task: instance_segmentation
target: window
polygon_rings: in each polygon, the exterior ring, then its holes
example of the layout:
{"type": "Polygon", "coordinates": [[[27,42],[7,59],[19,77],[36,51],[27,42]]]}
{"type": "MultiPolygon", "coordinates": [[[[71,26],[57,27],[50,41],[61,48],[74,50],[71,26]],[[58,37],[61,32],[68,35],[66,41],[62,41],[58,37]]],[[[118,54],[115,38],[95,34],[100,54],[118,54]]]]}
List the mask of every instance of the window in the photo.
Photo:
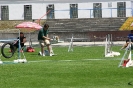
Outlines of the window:
{"type": "Polygon", "coordinates": [[[112,2],[108,2],[108,7],[112,7],[112,2]]]}
{"type": "Polygon", "coordinates": [[[78,4],[70,4],[70,18],[78,18],[78,4]]]}
{"type": "Polygon", "coordinates": [[[117,17],[126,17],[126,2],[117,2],[117,17]]]}
{"type": "Polygon", "coordinates": [[[47,11],[46,9],[47,12],[50,11],[47,15],[47,19],[54,19],[55,18],[54,13],[54,4],[51,4],[47,6],[47,11]]]}
{"type": "Polygon", "coordinates": [[[1,20],[9,20],[9,10],[8,6],[1,6],[1,20]]]}
{"type": "Polygon", "coordinates": [[[100,3],[93,3],[93,12],[94,18],[102,18],[102,8],[101,10],[102,4],[100,3]]]}
{"type": "Polygon", "coordinates": [[[24,20],[32,20],[32,6],[30,5],[24,5],[24,20]]]}

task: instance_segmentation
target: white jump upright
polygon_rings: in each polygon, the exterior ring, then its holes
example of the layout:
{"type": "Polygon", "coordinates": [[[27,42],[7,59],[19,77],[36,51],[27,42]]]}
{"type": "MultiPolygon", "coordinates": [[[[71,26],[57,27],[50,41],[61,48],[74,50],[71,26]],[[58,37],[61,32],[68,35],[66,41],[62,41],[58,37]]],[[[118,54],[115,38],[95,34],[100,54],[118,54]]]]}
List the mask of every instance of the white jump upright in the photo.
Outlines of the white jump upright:
{"type": "Polygon", "coordinates": [[[112,38],[112,34],[108,34],[107,36],[106,34],[105,47],[105,57],[110,57],[119,56],[120,54],[121,53],[112,51],[112,44],[113,46],[112,38]]]}
{"type": "Polygon", "coordinates": [[[26,56],[25,58],[24,52],[21,47],[19,43],[18,56],[18,57],[15,61],[14,59],[14,63],[26,63],[27,61],[26,56]],[[22,51],[22,52],[21,53],[21,51],[22,51]],[[22,54],[22,55],[21,56],[21,54],[22,54]]]}
{"type": "MultiPolygon", "coordinates": [[[[0,59],[0,64],[3,64],[3,60],[2,62],[1,57],[0,59]]],[[[2,55],[1,53],[0,57],[3,56],[2,55]]]]}
{"type": "Polygon", "coordinates": [[[72,33],[72,37],[69,45],[68,52],[73,51],[73,35],[72,33]]]}

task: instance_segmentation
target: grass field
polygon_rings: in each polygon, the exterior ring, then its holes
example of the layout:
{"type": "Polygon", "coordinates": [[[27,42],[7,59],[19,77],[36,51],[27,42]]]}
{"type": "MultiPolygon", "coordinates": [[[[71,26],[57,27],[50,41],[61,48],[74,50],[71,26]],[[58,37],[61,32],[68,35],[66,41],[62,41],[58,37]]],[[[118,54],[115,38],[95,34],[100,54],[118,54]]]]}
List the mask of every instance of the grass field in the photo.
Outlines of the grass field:
{"type": "Polygon", "coordinates": [[[0,88],[133,88],[133,76],[132,78],[133,72],[133,68],[131,67],[127,68],[123,68],[123,67],[118,68],[118,66],[123,55],[125,51],[123,50],[119,50],[121,46],[113,46],[113,51],[116,51],[121,53],[121,55],[120,56],[112,57],[104,57],[104,47],[102,46],[93,46],[89,47],[83,46],[75,46],[73,52],[68,52],[68,47],[53,47],[54,53],[58,55],[54,56],[51,57],[49,56],[41,57],[43,56],[38,56],[39,48],[35,48],[36,52],[30,53],[26,52],[25,55],[27,59],[28,63],[22,63],[14,64],[10,62],[5,62],[8,61],[13,61],[15,57],[8,59],[6,59],[2,57],[2,61],[5,61],[3,62],[5,63],[0,66],[0,88]],[[128,85],[129,82],[131,82],[131,85],[128,85]]]}

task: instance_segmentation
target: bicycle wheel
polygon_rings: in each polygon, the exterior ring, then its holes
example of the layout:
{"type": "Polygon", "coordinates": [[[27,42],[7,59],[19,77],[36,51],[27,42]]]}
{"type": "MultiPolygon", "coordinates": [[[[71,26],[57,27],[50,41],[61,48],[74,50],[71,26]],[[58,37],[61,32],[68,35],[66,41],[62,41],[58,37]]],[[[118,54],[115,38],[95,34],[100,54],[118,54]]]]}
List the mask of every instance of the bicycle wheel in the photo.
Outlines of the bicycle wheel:
{"type": "Polygon", "coordinates": [[[1,48],[1,54],[6,58],[11,58],[14,54],[14,47],[12,43],[4,43],[1,48]]]}

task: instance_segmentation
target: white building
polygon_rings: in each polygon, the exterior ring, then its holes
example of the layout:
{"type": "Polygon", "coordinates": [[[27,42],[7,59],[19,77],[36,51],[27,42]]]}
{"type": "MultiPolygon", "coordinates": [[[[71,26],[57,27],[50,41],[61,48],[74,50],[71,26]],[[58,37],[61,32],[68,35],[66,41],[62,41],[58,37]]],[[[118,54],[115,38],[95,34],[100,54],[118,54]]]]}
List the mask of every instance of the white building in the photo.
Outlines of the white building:
{"type": "Polygon", "coordinates": [[[1,0],[0,3],[0,20],[24,20],[41,19],[62,19],[79,18],[95,18],[99,17],[101,18],[118,17],[128,17],[133,16],[133,1],[129,0],[122,0],[124,1],[118,0],[27,0],[29,1],[25,0],[1,0]],[[47,12],[50,10],[50,11],[48,14],[47,12]]]}

